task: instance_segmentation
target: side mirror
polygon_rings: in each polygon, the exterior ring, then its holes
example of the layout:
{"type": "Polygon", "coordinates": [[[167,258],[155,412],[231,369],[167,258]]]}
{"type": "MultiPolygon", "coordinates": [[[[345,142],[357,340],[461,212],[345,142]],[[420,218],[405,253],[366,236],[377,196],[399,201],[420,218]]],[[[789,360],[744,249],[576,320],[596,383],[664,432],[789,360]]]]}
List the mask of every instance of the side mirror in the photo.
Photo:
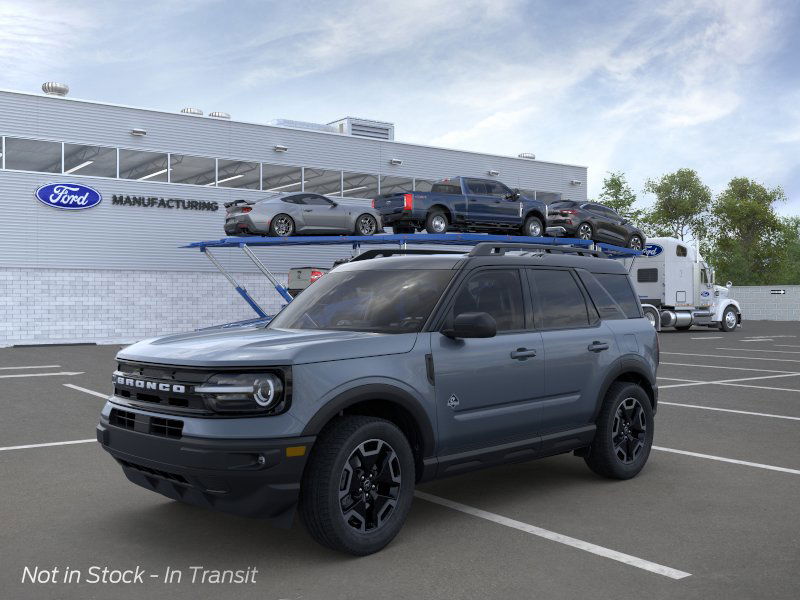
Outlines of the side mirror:
{"type": "Polygon", "coordinates": [[[331,201],[331,205],[330,208],[336,208],[338,205],[338,203],[334,201],[331,201]]]}
{"type": "Polygon", "coordinates": [[[497,331],[496,321],[492,316],[484,312],[468,312],[457,315],[454,320],[453,327],[449,329],[442,330],[442,334],[450,338],[490,338],[495,336],[497,331]]]}

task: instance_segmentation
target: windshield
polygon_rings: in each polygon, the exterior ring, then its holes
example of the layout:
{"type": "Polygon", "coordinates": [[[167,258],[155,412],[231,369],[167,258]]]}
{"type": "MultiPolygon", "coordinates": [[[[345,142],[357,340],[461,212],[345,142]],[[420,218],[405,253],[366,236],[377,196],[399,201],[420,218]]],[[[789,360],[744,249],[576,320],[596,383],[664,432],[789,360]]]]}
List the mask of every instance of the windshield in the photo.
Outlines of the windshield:
{"type": "Polygon", "coordinates": [[[382,333],[406,333],[419,332],[453,275],[453,270],[399,270],[334,271],[324,276],[304,291],[270,322],[269,328],[315,330],[364,331],[382,333]]]}

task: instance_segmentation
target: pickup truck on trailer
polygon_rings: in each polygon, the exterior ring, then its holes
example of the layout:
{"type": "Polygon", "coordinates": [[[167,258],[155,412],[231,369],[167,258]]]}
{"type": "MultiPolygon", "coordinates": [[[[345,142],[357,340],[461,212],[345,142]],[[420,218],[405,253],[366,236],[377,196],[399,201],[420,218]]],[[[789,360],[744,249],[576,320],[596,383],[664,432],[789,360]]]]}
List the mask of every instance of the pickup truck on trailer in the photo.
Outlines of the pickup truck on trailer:
{"type": "Polygon", "coordinates": [[[679,239],[666,237],[650,239],[640,255],[630,259],[629,271],[647,317],[656,328],[671,327],[681,331],[689,330],[693,325],[718,328],[726,332],[735,330],[742,322],[741,308],[737,301],[729,297],[730,282],[725,286],[715,285],[714,271],[702,258],[697,250],[679,239]]]}
{"type": "Polygon", "coordinates": [[[463,177],[454,177],[435,182],[430,192],[411,192],[380,195],[373,200],[373,207],[381,213],[383,224],[393,228],[394,234],[412,233],[423,229],[432,234],[440,234],[449,231],[475,231],[536,237],[544,235],[548,209],[544,202],[523,195],[517,190],[512,190],[502,183],[494,180],[463,177]]]}

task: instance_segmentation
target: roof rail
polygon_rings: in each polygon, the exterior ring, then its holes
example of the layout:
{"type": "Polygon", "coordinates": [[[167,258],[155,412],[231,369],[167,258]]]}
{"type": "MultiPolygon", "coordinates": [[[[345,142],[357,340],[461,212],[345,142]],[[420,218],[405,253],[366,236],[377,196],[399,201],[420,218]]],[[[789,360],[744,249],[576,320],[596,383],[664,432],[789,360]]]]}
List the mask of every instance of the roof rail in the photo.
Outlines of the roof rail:
{"type": "Polygon", "coordinates": [[[542,251],[544,253],[552,253],[575,254],[582,256],[589,256],[601,258],[606,258],[608,257],[604,252],[587,247],[580,247],[565,245],[560,245],[556,246],[544,244],[520,242],[510,243],[503,243],[483,242],[475,245],[473,249],[469,252],[468,256],[478,256],[503,255],[508,250],[519,250],[523,251],[532,250],[542,251]]]}
{"type": "Polygon", "coordinates": [[[371,259],[378,257],[387,257],[399,255],[434,255],[449,254],[464,255],[465,251],[436,249],[370,249],[352,258],[347,262],[352,262],[371,259]]]}

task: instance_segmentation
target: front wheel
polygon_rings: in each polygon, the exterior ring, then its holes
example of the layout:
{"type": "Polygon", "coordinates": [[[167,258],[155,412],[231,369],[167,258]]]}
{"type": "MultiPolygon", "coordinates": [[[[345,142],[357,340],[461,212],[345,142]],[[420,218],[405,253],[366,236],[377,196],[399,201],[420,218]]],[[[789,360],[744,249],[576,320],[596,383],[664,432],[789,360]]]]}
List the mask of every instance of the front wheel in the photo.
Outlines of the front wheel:
{"type": "Polygon", "coordinates": [[[355,235],[366,236],[371,236],[377,233],[378,227],[377,221],[374,216],[365,213],[359,216],[356,221],[355,230],[355,235]]]}
{"type": "Polygon", "coordinates": [[[378,418],[363,416],[344,416],[336,420],[323,431],[313,448],[302,482],[300,500],[301,515],[312,537],[321,544],[338,551],[360,556],[371,554],[385,547],[397,534],[404,523],[412,502],[415,478],[415,468],[411,448],[403,433],[391,422],[378,418]]]}
{"type": "Polygon", "coordinates": [[[542,237],[544,230],[542,220],[535,216],[530,216],[525,221],[521,232],[523,236],[534,237],[542,237]]]}
{"type": "Polygon", "coordinates": [[[641,251],[643,247],[643,241],[641,237],[637,235],[630,236],[627,246],[631,249],[641,251]]]}
{"type": "Polygon", "coordinates": [[[587,223],[581,223],[577,229],[576,233],[578,239],[587,240],[593,240],[594,232],[591,224],[587,223]]]}
{"type": "Polygon", "coordinates": [[[591,470],[603,476],[616,479],[630,479],[639,473],[647,461],[653,441],[654,423],[652,408],[647,394],[638,384],[626,382],[615,382],[607,393],[596,423],[597,427],[595,437],[584,459],[591,470]]]}
{"type": "Polygon", "coordinates": [[[720,323],[719,328],[721,331],[728,332],[734,331],[738,325],[738,319],[736,311],[732,307],[728,306],[724,311],[722,320],[720,323]]]}

